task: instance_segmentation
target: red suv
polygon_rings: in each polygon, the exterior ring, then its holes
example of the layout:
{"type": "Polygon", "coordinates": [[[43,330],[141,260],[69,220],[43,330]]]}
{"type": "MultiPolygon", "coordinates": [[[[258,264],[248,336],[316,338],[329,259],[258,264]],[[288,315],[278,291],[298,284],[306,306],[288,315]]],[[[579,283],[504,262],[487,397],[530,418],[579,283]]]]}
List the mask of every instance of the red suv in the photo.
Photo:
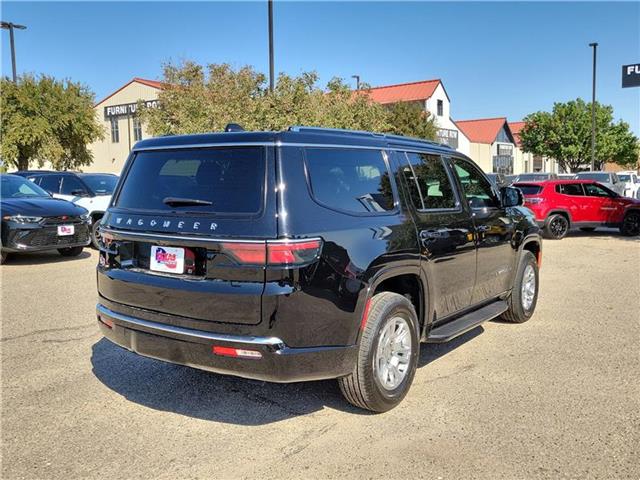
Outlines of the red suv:
{"type": "Polygon", "coordinates": [[[538,223],[548,238],[557,239],[563,238],[571,228],[576,227],[586,231],[593,231],[597,227],[618,227],[623,235],[635,236],[640,234],[640,200],[623,197],[604,186],[596,182],[588,180],[550,180],[540,182],[518,182],[513,185],[522,191],[525,199],[525,205],[532,210],[538,223]]]}

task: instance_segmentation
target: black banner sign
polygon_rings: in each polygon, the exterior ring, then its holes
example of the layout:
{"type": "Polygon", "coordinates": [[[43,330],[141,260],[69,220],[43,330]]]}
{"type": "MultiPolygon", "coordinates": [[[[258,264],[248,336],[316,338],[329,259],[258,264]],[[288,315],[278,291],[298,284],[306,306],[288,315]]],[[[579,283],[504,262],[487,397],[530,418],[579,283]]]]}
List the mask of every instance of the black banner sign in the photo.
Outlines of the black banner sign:
{"type": "Polygon", "coordinates": [[[640,87],[640,63],[637,64],[625,65],[622,68],[622,88],[635,87],[640,87]]]}
{"type": "MultiPolygon", "coordinates": [[[[104,114],[105,120],[115,117],[127,116],[131,116],[135,115],[137,107],[137,102],[135,103],[123,104],[104,107],[104,114]]],[[[156,108],[160,105],[158,100],[147,100],[142,103],[148,108],[156,108]]]]}

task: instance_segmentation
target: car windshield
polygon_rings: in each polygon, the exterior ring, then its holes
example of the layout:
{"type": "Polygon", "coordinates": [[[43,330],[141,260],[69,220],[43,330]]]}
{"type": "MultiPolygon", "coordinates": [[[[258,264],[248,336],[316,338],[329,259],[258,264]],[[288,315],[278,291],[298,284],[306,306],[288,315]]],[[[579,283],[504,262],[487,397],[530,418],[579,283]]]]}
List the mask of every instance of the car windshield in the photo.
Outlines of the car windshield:
{"type": "Polygon", "coordinates": [[[30,181],[18,176],[10,175],[4,175],[1,177],[0,188],[0,197],[5,198],[40,197],[49,197],[50,195],[44,190],[30,181]]]}
{"type": "Polygon", "coordinates": [[[580,173],[576,175],[577,180],[578,179],[582,179],[593,180],[600,182],[609,182],[609,174],[605,173],[580,173]]]}
{"type": "Polygon", "coordinates": [[[118,177],[114,175],[102,174],[85,174],[80,177],[90,188],[96,195],[112,195],[118,180],[118,177]]]}
{"type": "Polygon", "coordinates": [[[518,176],[518,181],[540,181],[547,180],[550,176],[546,174],[523,174],[518,176]]]}

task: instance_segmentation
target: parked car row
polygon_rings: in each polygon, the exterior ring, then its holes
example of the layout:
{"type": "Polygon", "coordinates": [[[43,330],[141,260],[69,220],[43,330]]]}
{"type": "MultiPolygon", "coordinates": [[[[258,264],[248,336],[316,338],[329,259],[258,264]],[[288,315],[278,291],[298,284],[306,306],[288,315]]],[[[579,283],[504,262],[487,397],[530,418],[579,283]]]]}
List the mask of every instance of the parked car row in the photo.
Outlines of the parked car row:
{"type": "Polygon", "coordinates": [[[513,185],[521,190],[525,199],[525,205],[532,210],[538,223],[548,238],[555,239],[564,238],[571,228],[579,228],[584,231],[592,231],[599,227],[610,227],[619,228],[622,234],[628,236],[636,236],[640,234],[640,200],[624,197],[606,186],[591,179],[574,179],[570,180],[548,180],[540,182],[518,182],[513,185]]]}
{"type": "Polygon", "coordinates": [[[19,171],[14,174],[1,174],[1,203],[2,219],[0,236],[1,240],[0,247],[1,254],[0,263],[4,263],[8,254],[13,253],[41,251],[57,249],[62,256],[78,256],[86,245],[93,243],[94,247],[98,248],[98,228],[100,221],[110,202],[118,177],[111,174],[88,174],[69,172],[39,171],[19,171]]]}

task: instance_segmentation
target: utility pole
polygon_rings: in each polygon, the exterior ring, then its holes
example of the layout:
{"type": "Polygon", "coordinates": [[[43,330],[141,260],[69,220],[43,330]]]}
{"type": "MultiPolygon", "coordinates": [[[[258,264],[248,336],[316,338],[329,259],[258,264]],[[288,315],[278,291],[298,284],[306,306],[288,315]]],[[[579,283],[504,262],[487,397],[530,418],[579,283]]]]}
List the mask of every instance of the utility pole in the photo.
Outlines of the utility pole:
{"type": "Polygon", "coordinates": [[[274,61],[273,38],[273,0],[268,0],[268,17],[269,51],[269,73],[270,71],[269,84],[270,92],[272,93],[274,89],[274,61]]]}
{"type": "Polygon", "coordinates": [[[591,171],[595,171],[595,158],[596,136],[596,115],[595,111],[596,105],[596,61],[597,49],[598,43],[590,43],[589,45],[593,50],[593,58],[592,81],[592,99],[591,112],[592,120],[591,143],[591,171]]]}
{"type": "Polygon", "coordinates": [[[14,29],[18,29],[22,30],[26,29],[26,26],[12,23],[13,22],[8,22],[0,21],[0,28],[4,29],[8,29],[10,34],[10,44],[11,52],[13,81],[15,84],[17,80],[16,61],[15,51],[14,34],[14,29]]]}
{"type": "Polygon", "coordinates": [[[351,77],[355,79],[356,79],[356,90],[360,90],[360,76],[358,75],[352,75],[351,77]]]}

